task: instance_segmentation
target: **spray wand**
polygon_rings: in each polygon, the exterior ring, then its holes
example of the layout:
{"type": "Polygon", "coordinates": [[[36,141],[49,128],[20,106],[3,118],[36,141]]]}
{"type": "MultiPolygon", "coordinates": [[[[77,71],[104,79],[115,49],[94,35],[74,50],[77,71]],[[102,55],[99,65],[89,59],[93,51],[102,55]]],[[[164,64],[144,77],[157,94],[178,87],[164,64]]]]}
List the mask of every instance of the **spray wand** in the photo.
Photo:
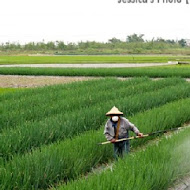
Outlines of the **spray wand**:
{"type": "MultiPolygon", "coordinates": [[[[120,142],[130,140],[141,138],[142,138],[155,135],[161,133],[167,133],[171,131],[182,130],[180,129],[188,128],[186,127],[177,127],[179,128],[174,128],[166,130],[162,130],[154,132],[148,133],[149,134],[145,134],[142,136],[133,136],[128,138],[124,138],[114,141],[116,142],[120,142]]],[[[105,141],[107,142],[98,143],[98,145],[102,145],[109,144],[112,142],[110,141],[105,141]]]]}

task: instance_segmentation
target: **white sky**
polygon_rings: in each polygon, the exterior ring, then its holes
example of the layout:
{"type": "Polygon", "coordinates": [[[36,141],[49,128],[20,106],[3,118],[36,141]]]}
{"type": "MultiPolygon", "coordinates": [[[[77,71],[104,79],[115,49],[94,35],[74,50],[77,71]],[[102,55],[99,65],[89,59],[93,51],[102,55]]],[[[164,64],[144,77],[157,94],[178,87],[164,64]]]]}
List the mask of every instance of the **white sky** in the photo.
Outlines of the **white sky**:
{"type": "Polygon", "coordinates": [[[145,39],[150,39],[154,37],[161,37],[167,39],[182,39],[180,38],[190,39],[190,5],[186,4],[186,0],[182,0],[182,4],[165,4],[161,3],[149,4],[120,4],[115,0],[0,0],[0,43],[9,41],[10,42],[18,42],[22,43],[34,41],[52,41],[61,40],[65,42],[74,42],[90,40],[105,42],[112,37],[116,37],[125,41],[127,35],[130,35],[134,33],[141,34],[145,34],[145,39]]]}

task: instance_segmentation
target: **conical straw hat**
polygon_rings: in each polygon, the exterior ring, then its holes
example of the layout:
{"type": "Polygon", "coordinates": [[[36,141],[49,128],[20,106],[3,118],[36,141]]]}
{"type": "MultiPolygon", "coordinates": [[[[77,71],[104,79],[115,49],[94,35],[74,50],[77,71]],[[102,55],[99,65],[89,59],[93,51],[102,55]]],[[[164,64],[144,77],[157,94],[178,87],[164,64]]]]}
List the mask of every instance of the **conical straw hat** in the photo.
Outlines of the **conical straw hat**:
{"type": "Polygon", "coordinates": [[[106,116],[113,115],[123,115],[123,113],[118,110],[119,109],[114,106],[110,111],[106,113],[106,116]]]}

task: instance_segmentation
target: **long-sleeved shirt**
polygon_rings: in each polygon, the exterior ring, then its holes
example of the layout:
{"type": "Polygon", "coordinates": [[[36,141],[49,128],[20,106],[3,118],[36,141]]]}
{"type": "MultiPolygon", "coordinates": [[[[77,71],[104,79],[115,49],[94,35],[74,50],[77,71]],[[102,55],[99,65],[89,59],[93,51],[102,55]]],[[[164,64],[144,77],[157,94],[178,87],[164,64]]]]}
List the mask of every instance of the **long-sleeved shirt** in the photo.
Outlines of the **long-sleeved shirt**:
{"type": "MultiPolygon", "coordinates": [[[[135,132],[133,133],[138,134],[139,132],[138,128],[127,119],[123,117],[120,117],[120,122],[119,133],[119,137],[118,137],[119,139],[124,138],[128,138],[129,136],[129,130],[135,132]]],[[[104,134],[107,140],[109,141],[114,138],[115,138],[115,132],[111,119],[109,119],[106,123],[105,125],[104,134]]]]}

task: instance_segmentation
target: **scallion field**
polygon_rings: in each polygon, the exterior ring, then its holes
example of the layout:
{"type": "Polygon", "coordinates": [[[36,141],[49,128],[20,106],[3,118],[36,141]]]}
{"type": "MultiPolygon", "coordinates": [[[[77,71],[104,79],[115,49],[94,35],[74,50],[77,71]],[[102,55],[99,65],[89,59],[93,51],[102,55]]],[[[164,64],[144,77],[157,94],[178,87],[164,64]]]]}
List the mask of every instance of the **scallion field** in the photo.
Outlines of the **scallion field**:
{"type": "Polygon", "coordinates": [[[154,138],[158,137],[152,137],[131,141],[132,153],[124,158],[115,163],[113,158],[112,145],[98,146],[97,143],[105,141],[103,133],[104,125],[107,119],[105,113],[114,105],[120,108],[128,119],[136,124],[144,134],[159,130],[169,129],[182,126],[190,121],[190,84],[182,78],[168,78],[154,81],[146,77],[143,78],[135,78],[128,80],[121,80],[114,78],[105,78],[67,84],[50,86],[24,90],[15,90],[0,94],[0,110],[1,114],[0,123],[0,189],[82,189],[141,189],[167,189],[179,176],[187,174],[190,170],[190,162],[188,158],[190,156],[190,152],[185,150],[189,144],[189,128],[183,131],[173,135],[168,139],[160,135],[158,144],[149,146],[143,151],[139,150],[149,142],[154,142],[154,138]],[[101,172],[91,173],[92,169],[100,166],[106,163],[113,163],[113,170],[102,170],[101,172]],[[115,183],[118,188],[113,188],[115,183]]]}

